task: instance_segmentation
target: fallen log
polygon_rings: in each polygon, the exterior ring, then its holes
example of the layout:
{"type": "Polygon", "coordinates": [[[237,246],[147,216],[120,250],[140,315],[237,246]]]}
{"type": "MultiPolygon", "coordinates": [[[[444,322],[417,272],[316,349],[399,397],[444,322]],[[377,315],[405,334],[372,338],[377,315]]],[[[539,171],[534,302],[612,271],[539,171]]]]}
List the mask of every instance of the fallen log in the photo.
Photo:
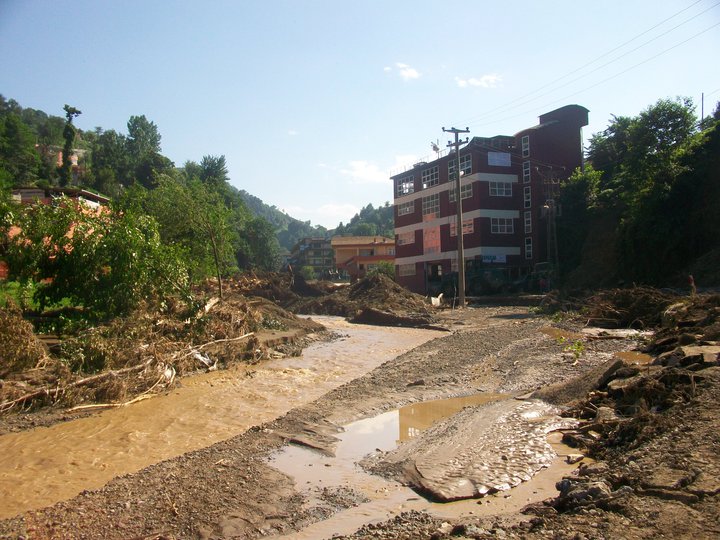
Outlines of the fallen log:
{"type": "Polygon", "coordinates": [[[59,387],[52,389],[46,387],[24,395],[16,399],[4,402],[0,404],[0,412],[6,412],[16,405],[25,403],[41,397],[50,396],[51,392],[55,394],[56,398],[60,394],[70,389],[83,386],[117,376],[144,370],[154,362],[156,357],[152,357],[145,362],[141,364],[117,370],[113,370],[99,374],[87,377],[71,383],[63,387],[59,387]]]}

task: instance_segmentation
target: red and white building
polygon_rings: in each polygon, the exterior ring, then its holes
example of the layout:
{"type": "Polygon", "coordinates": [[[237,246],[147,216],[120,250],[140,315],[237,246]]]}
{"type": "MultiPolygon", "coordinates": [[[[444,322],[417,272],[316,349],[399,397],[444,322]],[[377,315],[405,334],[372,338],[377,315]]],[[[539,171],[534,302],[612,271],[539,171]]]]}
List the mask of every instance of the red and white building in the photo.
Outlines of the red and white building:
{"type": "MultiPolygon", "coordinates": [[[[558,194],[560,182],[568,178],[583,163],[582,127],[588,125],[588,109],[578,105],[568,105],[540,116],[538,125],[523,130],[512,136],[474,137],[459,150],[461,181],[463,245],[465,261],[474,259],[491,267],[502,267],[520,277],[530,272],[538,262],[553,261],[554,218],[560,210],[553,201],[558,194]]],[[[417,163],[410,169],[393,176],[396,246],[396,278],[399,283],[415,292],[426,294],[428,282],[457,269],[457,214],[455,186],[456,156],[454,151],[431,162],[417,163]]]]}

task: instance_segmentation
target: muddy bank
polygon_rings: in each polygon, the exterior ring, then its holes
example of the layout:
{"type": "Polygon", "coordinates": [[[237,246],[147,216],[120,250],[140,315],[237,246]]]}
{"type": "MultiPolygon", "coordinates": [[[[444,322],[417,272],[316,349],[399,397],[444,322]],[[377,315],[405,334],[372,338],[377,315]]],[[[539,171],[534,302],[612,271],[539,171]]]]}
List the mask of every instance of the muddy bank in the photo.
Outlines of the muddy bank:
{"type": "Polygon", "coordinates": [[[36,538],[128,538],[133,536],[152,538],[255,538],[273,533],[290,533],[358,502],[357,494],[332,491],[318,494],[320,503],[310,506],[294,489],[291,480],[265,463],[269,453],[291,440],[333,452],[338,426],[410,403],[479,392],[527,393],[553,381],[605,362],[617,351],[630,348],[636,343],[631,340],[591,340],[579,359],[567,349],[567,344],[541,331],[549,322],[520,308],[492,307],[447,313],[445,323],[454,332],[425,344],[332,391],[313,402],[293,410],[280,419],[258,426],[236,437],[146,468],[132,475],[115,478],[100,490],[83,493],[71,500],[0,523],[0,530],[8,538],[23,534],[36,538]]]}

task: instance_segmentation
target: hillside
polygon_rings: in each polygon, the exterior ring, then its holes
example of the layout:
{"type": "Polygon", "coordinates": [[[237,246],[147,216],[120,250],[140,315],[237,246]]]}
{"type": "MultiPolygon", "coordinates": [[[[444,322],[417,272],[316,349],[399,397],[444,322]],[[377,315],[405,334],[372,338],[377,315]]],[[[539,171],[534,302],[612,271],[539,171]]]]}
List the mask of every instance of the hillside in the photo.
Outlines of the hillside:
{"type": "Polygon", "coordinates": [[[254,214],[265,219],[274,227],[278,241],[281,246],[289,251],[298,240],[305,237],[319,236],[324,237],[328,234],[328,230],[324,227],[311,225],[310,221],[304,222],[292,217],[273,206],[267,205],[260,199],[243,190],[238,190],[248,209],[254,214]]]}
{"type": "Polygon", "coordinates": [[[311,236],[326,237],[338,235],[343,236],[384,236],[394,238],[394,221],[393,206],[388,202],[376,208],[371,204],[367,205],[346,224],[341,223],[334,229],[327,229],[320,225],[313,226],[309,221],[304,222],[292,217],[273,206],[268,205],[258,198],[244,190],[237,190],[248,208],[255,215],[263,218],[274,226],[280,245],[290,251],[294,244],[302,238],[311,236]]]}

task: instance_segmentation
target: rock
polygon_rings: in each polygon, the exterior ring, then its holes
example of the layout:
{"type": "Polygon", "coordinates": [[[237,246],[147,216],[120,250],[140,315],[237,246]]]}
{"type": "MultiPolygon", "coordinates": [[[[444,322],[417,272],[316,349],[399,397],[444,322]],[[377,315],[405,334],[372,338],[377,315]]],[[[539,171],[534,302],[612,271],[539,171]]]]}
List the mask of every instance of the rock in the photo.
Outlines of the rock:
{"type": "Polygon", "coordinates": [[[580,476],[601,476],[605,474],[609,471],[609,465],[605,462],[596,462],[583,467],[579,471],[580,476]]]}
{"type": "Polygon", "coordinates": [[[611,493],[610,487],[603,481],[586,482],[565,478],[556,484],[556,488],[560,491],[560,498],[573,502],[583,502],[608,498],[611,493]]]}
{"type": "Polygon", "coordinates": [[[596,413],[595,420],[596,423],[614,421],[618,419],[618,416],[614,409],[607,407],[599,407],[596,413]]]}
{"type": "Polygon", "coordinates": [[[633,366],[627,366],[619,369],[615,372],[614,377],[617,378],[628,378],[636,375],[641,372],[639,367],[633,366]]]}
{"type": "Polygon", "coordinates": [[[608,383],[607,387],[611,394],[622,394],[633,387],[643,379],[643,375],[636,375],[636,376],[624,379],[616,379],[608,383]]]}
{"type": "Polygon", "coordinates": [[[566,457],[566,462],[569,464],[574,464],[579,462],[583,460],[585,456],[582,454],[568,454],[566,457]]]}
{"type": "Polygon", "coordinates": [[[678,344],[682,346],[685,345],[689,345],[696,342],[697,340],[696,336],[693,335],[688,333],[684,333],[679,336],[678,340],[678,344]]]}
{"type": "Polygon", "coordinates": [[[533,398],[541,399],[554,404],[564,404],[585,395],[591,391],[601,388],[612,378],[617,370],[625,366],[624,360],[615,358],[599,366],[592,369],[584,374],[565,382],[552,384],[537,391],[532,394],[533,398]]]}

